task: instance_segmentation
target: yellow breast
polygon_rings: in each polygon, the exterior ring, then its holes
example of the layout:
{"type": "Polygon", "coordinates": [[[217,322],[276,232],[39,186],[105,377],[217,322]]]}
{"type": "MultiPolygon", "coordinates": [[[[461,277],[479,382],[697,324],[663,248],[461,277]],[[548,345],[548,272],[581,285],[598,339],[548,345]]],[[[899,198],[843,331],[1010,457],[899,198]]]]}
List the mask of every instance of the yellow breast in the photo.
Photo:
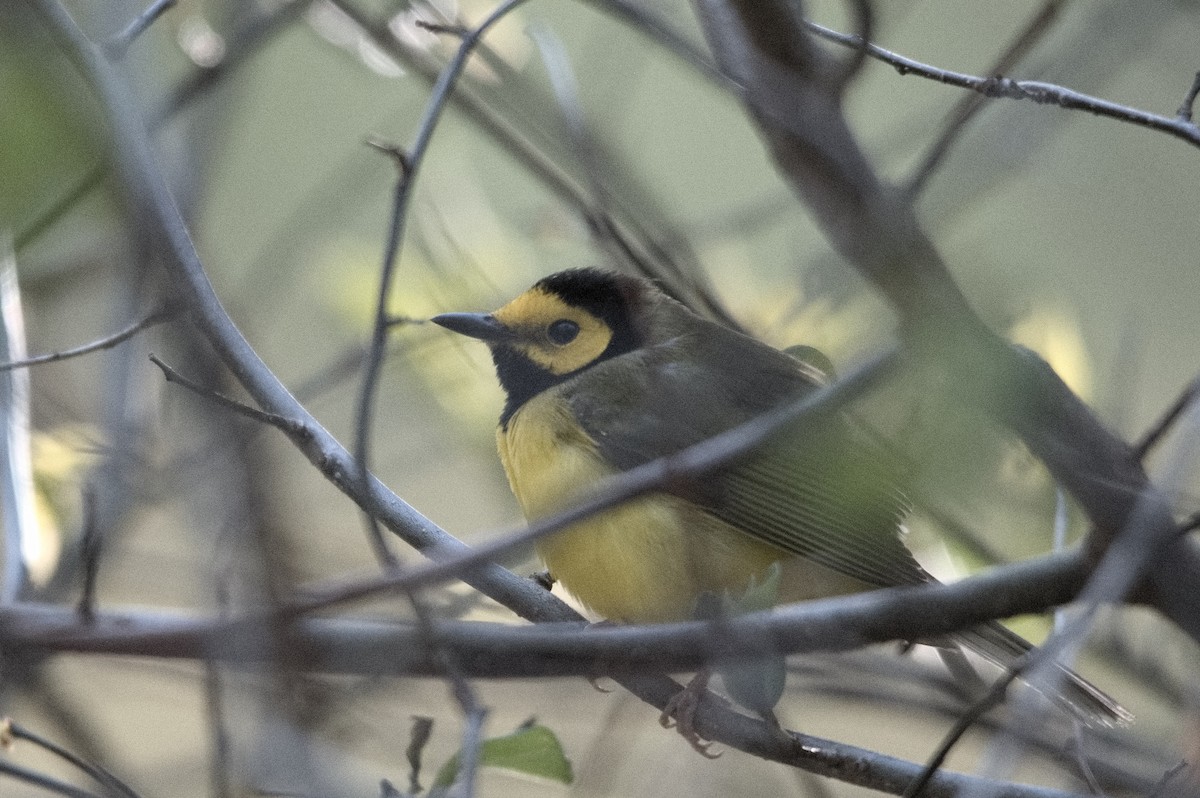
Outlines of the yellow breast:
{"type": "MultiPolygon", "coordinates": [[[[697,596],[705,590],[738,589],[782,554],[777,550],[743,535],[694,505],[674,497],[654,495],[630,503],[570,527],[536,546],[552,575],[592,611],[613,620],[646,622],[689,619],[697,596]]],[[[614,470],[601,460],[595,444],[578,426],[553,392],[544,393],[527,402],[510,420],[506,430],[498,431],[498,448],[513,491],[528,519],[542,518],[568,506],[614,470]]]]}

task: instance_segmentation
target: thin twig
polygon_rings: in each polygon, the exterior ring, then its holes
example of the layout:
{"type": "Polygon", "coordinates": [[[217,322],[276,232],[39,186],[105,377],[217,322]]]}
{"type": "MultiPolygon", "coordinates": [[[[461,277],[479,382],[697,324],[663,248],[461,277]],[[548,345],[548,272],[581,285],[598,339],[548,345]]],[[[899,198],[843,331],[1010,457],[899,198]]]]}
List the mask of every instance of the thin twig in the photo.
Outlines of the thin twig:
{"type": "Polygon", "coordinates": [[[173,317],[177,311],[170,308],[163,308],[153,312],[144,318],[131,324],[124,329],[114,334],[77,347],[56,352],[29,357],[20,360],[0,364],[0,372],[29,367],[76,357],[94,352],[112,348],[131,338],[140,331],[164,322],[173,317]]]}
{"type": "Polygon", "coordinates": [[[1073,718],[1072,748],[1075,754],[1074,759],[1080,774],[1093,795],[1104,796],[1104,791],[1091,765],[1083,744],[1085,728],[1081,721],[1073,718]]]}
{"type": "MultiPolygon", "coordinates": [[[[368,492],[374,490],[369,475],[369,449],[374,407],[388,333],[393,324],[389,303],[414,184],[435,129],[467,59],[489,29],[525,0],[509,0],[497,8],[475,29],[464,34],[455,55],[443,70],[434,86],[412,148],[407,152],[396,146],[384,148],[396,161],[400,174],[395,189],[376,307],[375,322],[356,414],[355,462],[363,489],[368,492]]],[[[469,682],[462,674],[452,656],[440,645],[435,624],[418,595],[410,590],[408,594],[427,648],[441,661],[451,686],[451,691],[465,718],[460,764],[459,788],[468,798],[474,794],[475,778],[482,741],[482,724],[486,714],[469,682]]],[[[370,539],[380,562],[389,571],[399,562],[385,543],[380,527],[373,514],[368,512],[366,517],[370,539]]]]}
{"type": "Polygon", "coordinates": [[[0,760],[0,775],[5,775],[68,798],[103,798],[95,793],[81,789],[67,783],[8,762],[0,760]]]}
{"type": "Polygon", "coordinates": [[[1007,668],[1005,674],[990,687],[987,693],[960,714],[955,723],[926,763],[920,775],[905,790],[901,798],[917,798],[942,766],[950,752],[970,728],[986,713],[1003,702],[1007,694],[1008,689],[1025,668],[1027,659],[1023,656],[1007,668]]]}
{"type": "MultiPolygon", "coordinates": [[[[905,191],[912,196],[918,195],[943,161],[970,121],[986,105],[986,97],[979,93],[969,93],[960,97],[950,112],[940,134],[927,151],[905,186],[905,191]]],[[[987,70],[988,75],[1002,75],[1011,72],[1051,27],[1066,0],[1045,0],[1004,52],[987,70]]]]}
{"type": "Polygon", "coordinates": [[[459,759],[459,770],[455,781],[458,793],[467,798],[474,796],[483,738],[482,731],[487,709],[479,702],[477,694],[465,675],[452,651],[442,643],[438,630],[437,624],[424,603],[414,591],[410,590],[407,594],[417,620],[416,624],[423,650],[439,663],[451,688],[451,694],[465,717],[459,759]]]}
{"type": "Polygon", "coordinates": [[[150,354],[149,358],[163,373],[167,381],[179,384],[201,397],[253,420],[273,426],[291,435],[306,435],[310,434],[307,426],[301,421],[284,417],[274,413],[266,412],[224,396],[185,377],[164,362],[154,354],[150,354]]]}
{"type": "MultiPolygon", "coordinates": [[[[1099,116],[1129,123],[1173,136],[1194,146],[1200,146],[1200,128],[1190,121],[1177,116],[1169,117],[1126,106],[1046,82],[1018,80],[1001,77],[980,77],[931,66],[867,42],[865,46],[868,55],[895,68],[902,75],[912,74],[945,84],[975,91],[986,97],[1026,100],[1041,104],[1055,105],[1065,109],[1086,111],[1099,116]]],[[[861,48],[865,45],[857,36],[839,32],[813,22],[805,22],[806,28],[817,36],[847,47],[861,48]]]]}
{"type": "Polygon", "coordinates": [[[859,73],[866,62],[867,55],[865,43],[872,40],[874,28],[874,9],[870,0],[854,0],[851,4],[854,10],[856,38],[865,45],[854,48],[850,59],[844,64],[839,67],[837,77],[832,82],[833,92],[838,93],[844,92],[852,80],[859,73]]]}
{"type": "Polygon", "coordinates": [[[350,582],[308,597],[293,605],[292,611],[300,614],[367,597],[381,591],[400,587],[407,590],[451,578],[464,578],[476,568],[501,559],[508,553],[594,515],[671,484],[703,479],[705,475],[728,465],[769,440],[786,426],[805,419],[812,423],[819,417],[836,412],[847,403],[869,391],[891,375],[899,360],[898,351],[892,350],[859,367],[837,381],[800,400],[784,406],[667,457],[657,459],[605,479],[590,497],[555,515],[533,521],[527,527],[499,535],[491,542],[476,546],[450,558],[442,558],[402,571],[350,582]]]}
{"type": "MultiPolygon", "coordinates": [[[[370,445],[378,383],[380,376],[391,315],[388,306],[404,234],[413,186],[439,120],[457,81],[472,51],[488,30],[525,0],[507,0],[489,14],[484,21],[463,38],[454,56],[441,73],[433,88],[414,142],[403,161],[404,167],[394,191],[376,305],[374,326],[356,409],[354,459],[361,489],[369,495],[374,491],[373,484],[369,478],[370,445]]],[[[369,511],[366,516],[370,540],[379,561],[386,569],[394,566],[397,560],[385,542],[375,518],[369,511]]]]}
{"type": "MultiPolygon", "coordinates": [[[[311,4],[312,0],[292,0],[278,6],[267,13],[253,18],[227,39],[225,57],[217,67],[199,69],[179,83],[159,111],[152,115],[151,129],[156,130],[207,92],[236,67],[244,63],[276,34],[282,30],[311,4]]],[[[19,253],[39,237],[93,190],[109,175],[111,165],[106,161],[101,161],[90,168],[57,200],[15,235],[14,246],[19,253]]]]}
{"type": "Polygon", "coordinates": [[[103,767],[87,761],[59,745],[21,726],[9,717],[3,721],[5,736],[15,740],[24,740],[65,761],[86,774],[108,790],[119,794],[127,798],[140,798],[135,791],[103,767]]]}
{"type": "Polygon", "coordinates": [[[1158,798],[1166,794],[1166,790],[1172,781],[1189,767],[1189,763],[1185,760],[1181,760],[1177,764],[1165,771],[1153,789],[1148,793],[1147,798],[1158,798]]]}
{"type": "Polygon", "coordinates": [[[376,136],[370,136],[365,141],[366,145],[373,148],[390,157],[398,168],[401,180],[408,180],[413,170],[410,157],[399,145],[376,136]]]}
{"type": "Polygon", "coordinates": [[[1183,102],[1177,112],[1178,118],[1185,122],[1192,122],[1195,102],[1198,95],[1200,95],[1200,72],[1197,72],[1192,85],[1186,94],[1183,102]]]}
{"type": "Polygon", "coordinates": [[[130,22],[127,27],[104,43],[103,50],[111,61],[118,61],[123,58],[131,44],[155,21],[165,12],[176,5],[177,0],[154,0],[144,11],[130,22]]]}
{"type": "Polygon", "coordinates": [[[1185,387],[1172,405],[1163,415],[1144,435],[1134,446],[1134,452],[1139,460],[1144,460],[1148,455],[1200,394],[1200,377],[1197,377],[1185,387]]]}

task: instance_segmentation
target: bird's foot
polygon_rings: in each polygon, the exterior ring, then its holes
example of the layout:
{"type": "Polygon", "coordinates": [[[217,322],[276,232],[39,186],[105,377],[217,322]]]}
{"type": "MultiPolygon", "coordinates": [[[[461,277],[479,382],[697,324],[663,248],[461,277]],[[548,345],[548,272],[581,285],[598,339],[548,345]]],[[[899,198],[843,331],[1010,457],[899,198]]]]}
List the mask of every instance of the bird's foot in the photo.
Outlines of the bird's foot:
{"type": "Polygon", "coordinates": [[[699,753],[706,758],[713,759],[720,757],[720,752],[712,753],[710,749],[713,743],[702,738],[695,727],[695,715],[701,701],[708,693],[707,686],[711,676],[711,672],[706,669],[697,673],[687,685],[669,700],[660,717],[660,724],[665,728],[675,727],[680,735],[699,753]]]}

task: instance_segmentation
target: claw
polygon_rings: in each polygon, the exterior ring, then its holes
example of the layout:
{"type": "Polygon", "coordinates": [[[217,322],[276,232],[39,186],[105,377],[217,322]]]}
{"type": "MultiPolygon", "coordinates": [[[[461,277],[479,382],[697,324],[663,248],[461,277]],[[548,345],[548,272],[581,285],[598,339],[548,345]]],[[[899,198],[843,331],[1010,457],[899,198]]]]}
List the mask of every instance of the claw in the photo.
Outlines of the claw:
{"type": "Polygon", "coordinates": [[[695,727],[695,715],[701,701],[707,693],[707,686],[712,674],[706,669],[697,673],[689,683],[669,700],[659,719],[661,725],[665,728],[676,728],[679,734],[690,744],[693,749],[708,759],[717,759],[722,752],[713,753],[709,750],[714,743],[702,739],[695,727]]]}

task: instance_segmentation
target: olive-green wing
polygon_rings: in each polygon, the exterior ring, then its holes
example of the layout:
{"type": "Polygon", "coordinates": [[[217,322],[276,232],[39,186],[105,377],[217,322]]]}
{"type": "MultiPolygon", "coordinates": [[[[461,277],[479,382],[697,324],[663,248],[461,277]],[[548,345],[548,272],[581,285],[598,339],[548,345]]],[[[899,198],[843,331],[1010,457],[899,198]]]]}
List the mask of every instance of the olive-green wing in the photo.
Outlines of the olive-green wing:
{"type": "MultiPolygon", "coordinates": [[[[900,471],[884,452],[842,417],[785,429],[768,446],[704,482],[700,489],[686,491],[686,496],[741,531],[790,553],[803,556],[867,583],[882,586],[925,582],[928,578],[899,539],[899,523],[910,508],[900,488],[900,471]]],[[[572,411],[608,461],[622,471],[693,445],[816,389],[810,370],[791,357],[717,325],[705,325],[703,336],[686,336],[624,355],[593,367],[563,387],[572,411]]]]}
{"type": "Polygon", "coordinates": [[[783,429],[778,438],[755,455],[717,478],[720,493],[709,507],[710,512],[735,527],[791,553],[801,555],[867,583],[882,587],[925,582],[928,578],[899,538],[900,524],[911,508],[900,486],[899,471],[888,455],[843,419],[826,419],[817,430],[811,425],[783,429]]]}

